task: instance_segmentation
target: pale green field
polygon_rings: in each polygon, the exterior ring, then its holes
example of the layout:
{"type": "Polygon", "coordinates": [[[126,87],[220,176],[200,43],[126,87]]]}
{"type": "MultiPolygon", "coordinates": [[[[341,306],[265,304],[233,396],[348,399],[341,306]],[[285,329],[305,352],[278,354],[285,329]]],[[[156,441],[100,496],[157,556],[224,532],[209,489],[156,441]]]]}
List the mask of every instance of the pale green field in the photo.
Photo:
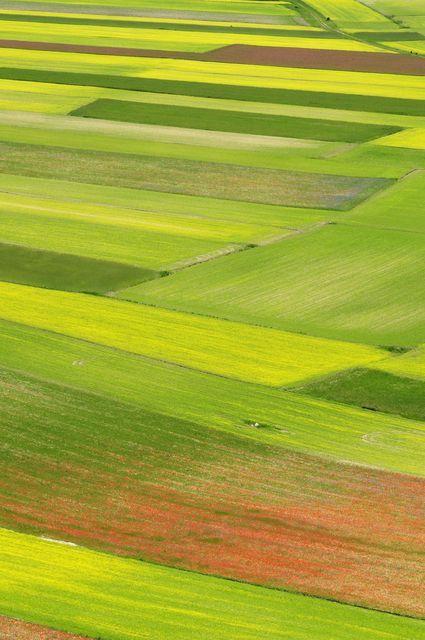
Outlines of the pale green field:
{"type": "MultiPolygon", "coordinates": [[[[59,383],[138,405],[148,410],[187,419],[210,428],[223,429],[239,436],[296,450],[329,456],[335,459],[423,476],[425,467],[423,448],[424,425],[407,419],[331,403],[279,390],[204,373],[191,369],[141,357],[113,349],[23,325],[0,321],[0,335],[2,346],[0,357],[1,366],[19,370],[42,379],[59,383]],[[248,423],[258,421],[263,428],[253,429],[248,423]]],[[[399,357],[383,355],[387,362],[399,357]]]]}
{"type": "Polygon", "coordinates": [[[356,365],[382,359],[383,351],[372,347],[321,339],[214,319],[180,313],[152,307],[140,306],[104,298],[46,290],[5,283],[0,283],[0,318],[22,323],[151,357],[218,374],[274,386],[286,384],[356,365]]]}
{"type": "Polygon", "coordinates": [[[420,234],[337,224],[325,227],[311,233],[286,239],[279,243],[220,259],[171,276],[160,281],[139,285],[120,294],[129,299],[197,313],[201,313],[293,331],[301,331],[330,338],[351,340],[382,345],[416,345],[424,340],[425,303],[423,283],[425,258],[425,245],[420,234]]]}
{"type": "Polygon", "coordinates": [[[184,216],[191,218],[207,219],[239,228],[239,224],[249,225],[258,229],[258,221],[262,222],[262,228],[270,226],[276,228],[274,233],[279,234],[282,228],[295,229],[306,227],[326,219],[329,215],[326,210],[310,209],[251,203],[177,194],[171,194],[146,190],[79,183],[77,192],[75,183],[64,180],[46,179],[0,173],[0,191],[3,196],[7,193],[38,198],[50,198],[75,203],[85,203],[93,205],[106,205],[119,208],[136,209],[142,212],[156,212],[160,214],[168,215],[177,220],[184,216]]]}
{"type": "Polygon", "coordinates": [[[425,185],[425,172],[419,170],[411,173],[388,189],[376,195],[366,202],[361,204],[352,211],[344,216],[344,221],[349,221],[354,224],[360,224],[383,229],[391,229],[425,233],[425,218],[423,214],[423,196],[425,185]]]}
{"type": "Polygon", "coordinates": [[[42,249],[116,261],[156,269],[169,269],[198,257],[218,254],[236,243],[256,242],[263,238],[283,235],[285,231],[271,227],[220,220],[210,220],[205,216],[177,215],[108,206],[91,205],[50,198],[43,199],[30,196],[20,196],[0,191],[0,241],[25,245],[42,249]]]}
{"type": "Polygon", "coordinates": [[[265,629],[270,640],[289,639],[310,640],[312,631],[317,640],[328,640],[330,623],[334,640],[351,640],[354,634],[358,640],[408,640],[425,638],[425,625],[420,621],[357,608],[298,595],[278,592],[121,558],[95,552],[79,547],[72,548],[52,542],[2,529],[0,535],[2,551],[0,557],[0,587],[1,609],[3,614],[74,632],[110,640],[161,639],[167,637],[184,640],[190,637],[216,638],[220,640],[255,640],[263,638],[265,629]]]}

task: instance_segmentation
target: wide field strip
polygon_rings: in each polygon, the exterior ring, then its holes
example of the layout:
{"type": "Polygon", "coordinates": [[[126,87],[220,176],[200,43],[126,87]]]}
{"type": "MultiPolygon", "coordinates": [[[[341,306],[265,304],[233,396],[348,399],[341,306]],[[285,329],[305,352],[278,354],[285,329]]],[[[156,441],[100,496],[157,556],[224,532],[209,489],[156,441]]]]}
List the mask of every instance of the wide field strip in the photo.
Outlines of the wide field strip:
{"type": "Polygon", "coordinates": [[[373,347],[321,339],[203,317],[85,295],[39,289],[0,282],[0,318],[29,325],[131,352],[234,378],[275,386],[382,359],[384,352],[373,347]]]}
{"type": "Polygon", "coordinates": [[[425,250],[422,234],[369,228],[361,226],[336,224],[272,245],[221,259],[121,293],[124,298],[176,309],[294,331],[300,331],[335,339],[345,339],[374,344],[412,346],[424,341],[424,290],[422,286],[425,250]]]}
{"type": "Polygon", "coordinates": [[[104,98],[152,104],[240,112],[244,114],[261,114],[267,116],[283,116],[330,121],[343,121],[347,123],[372,124],[404,128],[425,128],[425,117],[361,111],[349,111],[341,109],[296,106],[288,104],[279,104],[197,97],[174,94],[141,92],[95,87],[12,80],[0,79],[0,100],[5,102],[9,99],[16,106],[4,108],[32,111],[30,100],[42,101],[47,105],[51,104],[61,115],[86,104],[91,100],[104,98]]]}
{"type": "MultiPolygon", "coordinates": [[[[114,153],[97,150],[92,141],[84,141],[84,134],[80,134],[80,144],[92,146],[91,150],[39,145],[37,141],[44,139],[44,145],[49,145],[46,133],[37,129],[29,130],[8,127],[8,136],[30,138],[33,144],[0,143],[0,167],[2,171],[33,177],[84,182],[89,178],[93,184],[157,191],[222,199],[294,207],[348,210],[378,191],[391,185],[393,181],[382,178],[365,178],[246,166],[225,163],[222,150],[216,149],[216,161],[210,162],[144,155],[114,153]]],[[[75,146],[75,134],[71,131],[61,134],[61,143],[68,137],[70,147],[75,146]]],[[[100,136],[101,144],[106,145],[109,139],[100,136]]],[[[237,153],[233,157],[237,161],[237,153]]]]}
{"type": "MultiPolygon", "coordinates": [[[[224,219],[209,219],[207,215],[198,215],[194,212],[175,214],[166,212],[143,210],[150,202],[143,203],[143,194],[133,194],[140,198],[132,203],[141,209],[135,209],[87,204],[81,201],[18,195],[0,191],[0,241],[25,245],[45,251],[51,251],[94,259],[120,262],[124,282],[126,273],[134,272],[133,283],[137,282],[137,272],[141,282],[143,270],[149,275],[149,269],[163,269],[218,255],[222,252],[244,248],[247,243],[258,242],[285,235],[285,230],[270,226],[263,226],[224,219]],[[141,270],[123,265],[137,265],[141,270]]],[[[118,275],[111,279],[111,285],[105,291],[122,288],[118,275]]],[[[50,282],[58,284],[65,273],[55,278],[52,271],[50,282]]],[[[106,274],[114,269],[114,265],[102,264],[106,274]]],[[[85,267],[80,270],[80,278],[90,263],[82,259],[85,267]]],[[[4,275],[8,267],[6,261],[0,270],[4,275]]],[[[92,291],[96,289],[82,287],[76,290],[92,291]]]]}
{"type": "MultiPolygon", "coordinates": [[[[211,161],[221,160],[243,165],[268,166],[277,168],[288,156],[315,157],[326,156],[346,149],[347,145],[336,142],[267,135],[257,135],[249,133],[226,132],[148,124],[79,118],[68,115],[64,116],[14,111],[2,111],[0,115],[0,139],[4,141],[52,146],[53,141],[59,146],[67,147],[129,154],[150,155],[211,161]],[[54,141],[51,135],[55,132],[54,141]]],[[[324,128],[330,130],[337,127],[325,123],[324,128]]],[[[377,127],[378,131],[396,129],[387,127],[377,127]]],[[[303,128],[303,120],[299,128],[303,128]]],[[[344,128],[350,130],[349,126],[344,128]]]]}
{"type": "Polygon", "coordinates": [[[0,526],[68,541],[105,551],[276,588],[284,588],[381,609],[415,615],[425,614],[419,587],[425,576],[421,558],[425,537],[418,526],[425,480],[342,464],[261,444],[252,440],[150,412],[100,396],[96,396],[1,369],[0,432],[3,445],[0,526]],[[356,500],[353,505],[351,490],[356,484],[356,500]],[[81,496],[81,484],[88,488],[81,496]]]}
{"type": "Polygon", "coordinates": [[[0,280],[53,289],[94,293],[103,293],[121,288],[126,282],[128,286],[159,275],[155,272],[147,269],[89,257],[36,249],[30,247],[0,242],[0,280]]]}
{"type": "Polygon", "coordinates": [[[220,23],[216,21],[211,23],[198,21],[178,21],[170,22],[159,18],[154,21],[147,19],[131,17],[123,18],[112,16],[85,15],[69,14],[68,15],[51,12],[44,14],[30,11],[16,12],[1,10],[0,15],[0,21],[46,24],[87,25],[98,27],[107,27],[137,29],[158,29],[178,32],[189,31],[204,33],[226,33],[264,36],[299,37],[306,38],[333,39],[342,37],[339,33],[309,26],[279,25],[234,24],[230,22],[220,23]]]}
{"type": "Polygon", "coordinates": [[[106,70],[101,73],[83,73],[77,64],[74,71],[40,68],[35,69],[31,68],[4,66],[0,67],[0,78],[17,81],[22,80],[31,82],[50,83],[69,86],[97,87],[133,91],[153,92],[165,94],[171,94],[267,103],[284,103],[321,108],[343,109],[355,111],[384,113],[414,116],[424,116],[423,100],[394,97],[364,96],[357,91],[345,93],[344,91],[330,92],[328,84],[316,92],[305,88],[301,89],[262,87],[247,85],[220,84],[209,78],[210,82],[201,81],[191,82],[184,80],[162,80],[153,78],[129,76],[112,75],[106,70]]]}
{"type": "Polygon", "coordinates": [[[186,215],[191,219],[191,226],[184,224],[185,234],[196,230],[196,224],[192,219],[197,218],[215,221],[225,230],[236,228],[242,233],[241,224],[257,228],[260,220],[263,228],[270,226],[275,228],[275,233],[280,233],[279,228],[299,229],[324,220],[330,216],[327,210],[294,208],[234,201],[134,189],[95,185],[79,182],[77,193],[74,182],[69,181],[38,178],[0,173],[0,189],[2,200],[8,206],[15,195],[26,196],[37,200],[41,198],[67,202],[76,209],[84,210],[84,203],[99,206],[106,206],[129,209],[140,212],[140,216],[150,212],[171,216],[175,221],[186,215]]]}
{"type": "Polygon", "coordinates": [[[195,370],[169,364],[23,325],[0,321],[0,333],[2,341],[0,364],[11,369],[23,370],[30,375],[140,406],[148,411],[181,418],[257,441],[305,452],[329,456],[334,459],[422,476],[425,468],[422,443],[424,430],[423,423],[322,401],[278,390],[200,372],[195,370]],[[251,427],[255,422],[259,423],[259,428],[251,427]]]}
{"type": "Polygon", "coordinates": [[[2,550],[0,588],[2,613],[73,632],[102,637],[106,640],[131,640],[148,637],[153,640],[172,636],[178,640],[185,640],[194,633],[223,640],[256,640],[264,637],[264,632],[272,640],[287,638],[309,639],[313,630],[317,640],[329,639],[329,625],[335,640],[351,640],[354,634],[360,640],[381,640],[384,634],[390,640],[422,640],[425,636],[425,627],[422,621],[347,606],[230,582],[98,553],[81,548],[72,548],[2,529],[0,533],[2,550]]]}
{"type": "Polygon", "coordinates": [[[381,14],[366,6],[361,1],[355,0],[306,0],[306,3],[324,16],[329,18],[340,26],[344,27],[348,23],[359,22],[359,28],[366,27],[368,23],[372,23],[371,27],[376,23],[381,23],[386,28],[394,28],[394,23],[381,14]]]}
{"type": "Polygon", "coordinates": [[[342,122],[282,116],[267,116],[263,114],[253,114],[188,107],[179,107],[170,105],[146,104],[106,99],[99,99],[70,112],[74,116],[156,125],[253,134],[267,136],[313,139],[328,141],[362,142],[393,133],[397,130],[390,127],[358,123],[354,124],[342,122]]]}
{"type": "Polygon", "coordinates": [[[193,83],[205,83],[243,87],[259,90],[264,89],[285,89],[332,93],[336,94],[341,93],[374,97],[399,98],[401,86],[404,99],[421,100],[425,95],[425,77],[345,71],[272,67],[184,60],[137,58],[114,56],[95,56],[88,54],[39,51],[29,51],[14,49],[0,49],[0,66],[5,67],[12,67],[36,71],[41,71],[47,67],[49,71],[72,72],[81,74],[81,68],[87,73],[125,76],[146,79],[166,80],[193,83]]]}

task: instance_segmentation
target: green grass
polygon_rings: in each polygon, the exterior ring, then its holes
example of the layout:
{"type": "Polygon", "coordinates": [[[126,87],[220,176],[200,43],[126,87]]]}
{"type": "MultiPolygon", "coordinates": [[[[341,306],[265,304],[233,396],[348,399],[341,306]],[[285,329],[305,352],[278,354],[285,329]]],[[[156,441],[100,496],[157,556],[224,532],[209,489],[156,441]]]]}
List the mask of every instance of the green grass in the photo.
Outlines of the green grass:
{"type": "MultiPolygon", "coordinates": [[[[50,198],[79,206],[84,210],[84,205],[107,205],[112,207],[123,208],[145,212],[156,212],[161,215],[168,215],[172,221],[187,215],[191,220],[190,230],[196,226],[192,218],[215,220],[221,222],[224,229],[230,229],[240,223],[256,227],[259,221],[264,225],[276,228],[276,234],[281,227],[300,228],[326,219],[329,213],[325,210],[293,208],[259,204],[183,195],[80,183],[76,192],[74,183],[70,181],[46,179],[0,173],[0,189],[2,201],[8,206],[13,195],[29,197],[36,200],[50,198]]],[[[185,229],[189,230],[189,225],[185,224],[185,229]]],[[[130,243],[128,236],[126,241],[130,243]]]]}
{"type": "Polygon", "coordinates": [[[221,259],[174,275],[163,280],[145,284],[121,293],[124,298],[192,312],[206,314],[316,335],[382,345],[412,346],[424,341],[424,291],[421,285],[425,246],[421,234],[336,224],[329,225],[314,232],[289,238],[279,243],[221,259]]]}
{"type": "Polygon", "coordinates": [[[425,406],[423,400],[425,396],[425,382],[401,377],[382,371],[370,369],[355,369],[336,374],[308,385],[295,389],[304,394],[332,401],[355,405],[366,409],[400,415],[407,418],[425,421],[425,406]]]}
{"type": "Polygon", "coordinates": [[[113,347],[138,354],[244,380],[275,386],[321,375],[358,364],[372,362],[382,358],[383,351],[372,347],[332,341],[214,319],[133,304],[115,300],[40,289],[0,282],[0,317],[113,347]]]}
{"type": "Polygon", "coordinates": [[[0,280],[4,281],[54,289],[100,293],[118,289],[127,284],[140,282],[158,275],[153,271],[141,268],[109,261],[81,257],[81,256],[42,250],[37,250],[27,246],[0,243],[0,280]]]}
{"type": "MultiPolygon", "coordinates": [[[[113,270],[119,266],[108,263],[99,263],[96,270],[99,275],[102,269],[111,279],[112,288],[119,289],[125,286],[125,275],[129,276],[134,271],[133,278],[127,277],[128,282],[134,284],[156,274],[148,269],[165,270],[218,255],[227,251],[242,249],[245,243],[269,237],[284,235],[285,231],[276,227],[210,219],[206,216],[198,216],[195,212],[177,213],[143,210],[149,202],[139,193],[133,194],[132,204],[140,209],[94,204],[63,199],[63,192],[50,197],[25,196],[0,192],[0,241],[25,245],[45,251],[65,253],[134,265],[147,269],[144,279],[142,269],[120,266],[124,278],[113,277],[113,270]],[[142,201],[136,202],[138,196],[142,201]]],[[[72,283],[64,270],[66,261],[71,259],[78,270],[78,257],[64,258],[62,271],[58,261],[48,281],[52,288],[69,288],[55,286],[64,278],[64,285],[72,283]],[[59,273],[53,278],[53,272],[56,268],[59,273]]],[[[82,260],[81,274],[87,271],[91,261],[82,260]]],[[[20,268],[23,275],[28,269],[24,265],[20,268]]],[[[40,253],[34,253],[34,257],[42,260],[40,253]]],[[[41,271],[48,267],[40,262],[41,271]]],[[[39,284],[37,279],[26,284],[39,284]]],[[[46,188],[42,195],[48,195],[46,188]]],[[[94,273],[91,277],[94,286],[94,273]]],[[[78,197],[83,197],[79,190],[78,197]]]]}
{"type": "Polygon", "coordinates": [[[145,410],[183,419],[261,442],[269,443],[298,451],[310,452],[356,463],[390,470],[423,475],[425,466],[422,445],[424,424],[392,416],[370,412],[278,390],[241,382],[129,354],[57,334],[38,330],[31,327],[0,321],[1,352],[0,365],[25,372],[43,380],[48,380],[137,405],[145,410]],[[248,425],[253,422],[270,426],[268,428],[254,429],[248,425]],[[373,442],[365,440],[364,435],[380,433],[373,442]]]}
{"type": "Polygon", "coordinates": [[[0,143],[0,169],[7,172],[36,177],[62,179],[85,183],[89,175],[92,183],[131,188],[142,188],[152,190],[277,205],[324,208],[347,210],[379,190],[391,184],[387,179],[358,178],[347,176],[335,176],[249,167],[228,164],[199,162],[188,160],[150,156],[99,152],[23,144],[0,143]]]}
{"type": "Polygon", "coordinates": [[[165,80],[153,78],[146,78],[66,71],[58,71],[47,69],[31,69],[7,67],[0,67],[0,78],[38,82],[99,87],[161,93],[268,103],[278,103],[326,108],[417,116],[425,116],[423,100],[387,97],[357,95],[345,93],[313,91],[259,87],[236,86],[229,84],[198,82],[190,82],[182,80],[165,80]]]}
{"type": "Polygon", "coordinates": [[[153,640],[168,637],[184,640],[195,635],[223,640],[252,640],[263,638],[265,631],[270,640],[289,638],[310,640],[312,632],[318,640],[329,639],[329,624],[334,640],[351,640],[354,634],[360,640],[380,640],[384,635],[392,640],[420,640],[425,637],[424,622],[289,594],[284,594],[253,587],[101,554],[81,548],[72,548],[5,530],[0,530],[1,546],[0,610],[2,614],[107,640],[131,640],[148,637],[153,640]]]}
{"type": "Polygon", "coordinates": [[[425,171],[418,170],[411,173],[384,192],[377,195],[373,198],[357,207],[352,213],[343,218],[354,224],[359,224],[384,229],[403,230],[407,231],[425,233],[425,220],[422,212],[423,196],[425,185],[425,171]]]}
{"type": "Polygon", "coordinates": [[[395,375],[421,379],[425,380],[425,348],[422,344],[420,347],[394,359],[392,358],[386,359],[379,363],[379,369],[386,371],[395,375]]]}
{"type": "Polygon", "coordinates": [[[399,131],[398,128],[357,123],[353,124],[343,122],[282,116],[224,111],[203,108],[177,107],[170,105],[156,105],[105,99],[99,99],[73,111],[70,115],[94,118],[148,124],[253,134],[330,141],[362,142],[399,131]]]}

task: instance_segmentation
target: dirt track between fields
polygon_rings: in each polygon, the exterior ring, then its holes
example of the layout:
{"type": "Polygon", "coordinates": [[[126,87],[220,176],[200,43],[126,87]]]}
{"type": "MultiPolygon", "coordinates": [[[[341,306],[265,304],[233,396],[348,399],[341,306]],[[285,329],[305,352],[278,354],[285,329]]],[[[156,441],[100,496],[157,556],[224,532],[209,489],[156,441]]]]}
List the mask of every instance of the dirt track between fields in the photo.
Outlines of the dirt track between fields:
{"type": "Polygon", "coordinates": [[[421,76],[425,75],[425,58],[386,53],[356,52],[285,47],[274,47],[243,45],[230,45],[207,52],[168,51],[157,49],[149,49],[114,47],[104,47],[89,45],[38,42],[0,39],[0,48],[13,48],[25,50],[34,50],[136,57],[161,58],[258,65],[302,68],[401,74],[421,76]]]}

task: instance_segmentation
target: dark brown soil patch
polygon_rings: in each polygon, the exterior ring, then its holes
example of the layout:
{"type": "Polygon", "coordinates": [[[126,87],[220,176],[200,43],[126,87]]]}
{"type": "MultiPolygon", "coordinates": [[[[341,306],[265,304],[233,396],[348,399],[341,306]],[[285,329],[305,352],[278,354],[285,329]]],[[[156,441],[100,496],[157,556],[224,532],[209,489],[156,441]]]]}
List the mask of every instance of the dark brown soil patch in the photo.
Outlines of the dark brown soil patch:
{"type": "Polygon", "coordinates": [[[277,47],[242,45],[231,45],[213,51],[202,54],[202,59],[207,61],[294,67],[337,70],[415,75],[425,75],[425,58],[387,53],[360,52],[325,50],[289,47],[277,47]]]}
{"type": "Polygon", "coordinates": [[[9,618],[0,616],[0,639],[3,640],[83,640],[83,637],[51,629],[46,627],[9,618]]]}

